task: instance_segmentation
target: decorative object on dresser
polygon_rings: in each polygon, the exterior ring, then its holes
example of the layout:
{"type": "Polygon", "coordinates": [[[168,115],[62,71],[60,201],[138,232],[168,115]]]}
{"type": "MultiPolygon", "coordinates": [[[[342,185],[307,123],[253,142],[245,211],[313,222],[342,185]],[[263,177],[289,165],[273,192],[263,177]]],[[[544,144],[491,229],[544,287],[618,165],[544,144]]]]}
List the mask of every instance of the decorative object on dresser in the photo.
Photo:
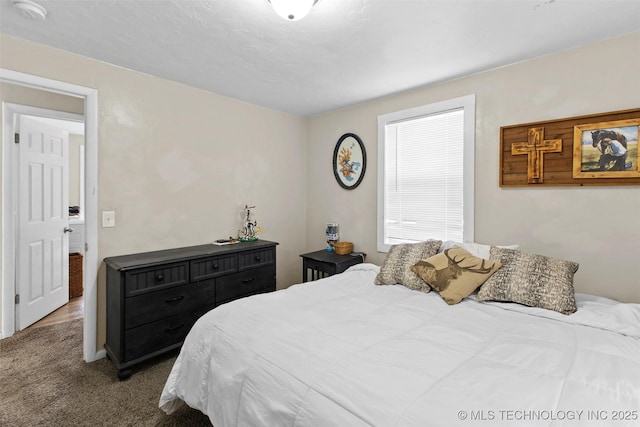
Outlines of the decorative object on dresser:
{"type": "Polygon", "coordinates": [[[364,262],[366,254],[362,252],[352,253],[348,255],[340,255],[333,252],[329,252],[325,250],[313,252],[299,255],[303,258],[303,282],[309,282],[309,270],[311,270],[311,281],[316,280],[343,272],[351,266],[364,262]]]}
{"type": "Polygon", "coordinates": [[[638,151],[638,137],[640,126],[640,108],[633,109],[500,127],[500,187],[534,186],[538,187],[555,186],[615,185],[640,185],[640,155],[638,151]]]}
{"type": "Polygon", "coordinates": [[[244,210],[244,217],[242,227],[238,232],[238,239],[242,242],[248,242],[258,240],[257,234],[263,230],[257,225],[257,221],[253,217],[253,212],[250,210],[255,209],[255,206],[251,206],[245,205],[244,210]]]}
{"type": "Polygon", "coordinates": [[[189,330],[198,318],[215,307],[227,302],[254,294],[276,291],[276,247],[278,243],[262,240],[226,246],[218,246],[211,244],[105,258],[107,281],[107,335],[105,347],[108,356],[117,367],[119,380],[125,380],[131,376],[131,367],[156,356],[180,347],[189,330]]]}
{"type": "Polygon", "coordinates": [[[355,189],[362,181],[364,177],[366,169],[366,152],[362,140],[356,135],[352,133],[346,133],[340,137],[335,147],[333,155],[333,171],[335,178],[340,186],[345,189],[350,190],[355,189]]]}

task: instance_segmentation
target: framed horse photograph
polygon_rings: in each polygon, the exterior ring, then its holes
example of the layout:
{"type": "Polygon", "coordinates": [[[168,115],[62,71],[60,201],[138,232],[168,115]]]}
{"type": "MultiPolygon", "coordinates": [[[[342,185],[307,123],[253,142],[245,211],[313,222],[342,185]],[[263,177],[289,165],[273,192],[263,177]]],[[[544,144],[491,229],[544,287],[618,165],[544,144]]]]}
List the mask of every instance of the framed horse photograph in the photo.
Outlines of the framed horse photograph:
{"type": "Polygon", "coordinates": [[[573,177],[581,179],[596,178],[640,178],[640,158],[638,150],[638,143],[640,119],[628,119],[624,120],[574,125],[573,152],[573,177]]]}

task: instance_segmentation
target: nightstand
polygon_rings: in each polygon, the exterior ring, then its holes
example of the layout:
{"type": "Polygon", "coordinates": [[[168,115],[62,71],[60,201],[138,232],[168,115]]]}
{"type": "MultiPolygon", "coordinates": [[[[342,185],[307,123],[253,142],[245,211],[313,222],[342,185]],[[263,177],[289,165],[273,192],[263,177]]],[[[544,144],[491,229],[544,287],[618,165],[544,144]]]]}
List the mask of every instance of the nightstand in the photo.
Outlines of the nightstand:
{"type": "Polygon", "coordinates": [[[366,254],[362,253],[355,253],[347,255],[339,255],[334,252],[329,252],[325,250],[321,250],[313,252],[299,255],[303,258],[303,283],[312,280],[316,280],[343,272],[350,266],[364,262],[366,254]],[[309,269],[311,274],[311,279],[309,279],[309,269]]]}

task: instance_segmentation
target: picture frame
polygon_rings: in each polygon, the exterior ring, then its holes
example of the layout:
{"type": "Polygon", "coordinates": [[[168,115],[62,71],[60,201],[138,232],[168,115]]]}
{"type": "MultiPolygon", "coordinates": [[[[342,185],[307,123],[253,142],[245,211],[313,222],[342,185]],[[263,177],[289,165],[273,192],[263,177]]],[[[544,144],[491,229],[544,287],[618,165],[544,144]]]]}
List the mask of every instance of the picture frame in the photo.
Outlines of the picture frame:
{"type": "Polygon", "coordinates": [[[623,120],[609,121],[574,125],[573,150],[573,178],[579,179],[618,178],[640,178],[640,155],[638,151],[638,141],[640,126],[640,119],[627,119],[623,120]]]}
{"type": "Polygon", "coordinates": [[[360,185],[364,177],[366,169],[366,151],[363,142],[356,134],[350,133],[346,133],[341,136],[336,144],[333,154],[333,161],[332,163],[334,176],[339,185],[343,188],[351,191],[360,185]]]}

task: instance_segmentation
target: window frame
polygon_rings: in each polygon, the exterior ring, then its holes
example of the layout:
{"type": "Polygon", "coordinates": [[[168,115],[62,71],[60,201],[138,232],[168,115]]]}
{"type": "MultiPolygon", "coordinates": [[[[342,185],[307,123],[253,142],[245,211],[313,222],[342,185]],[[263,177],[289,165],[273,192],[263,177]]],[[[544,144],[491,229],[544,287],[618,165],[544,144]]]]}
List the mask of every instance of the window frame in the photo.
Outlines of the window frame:
{"type": "Polygon", "coordinates": [[[475,95],[473,94],[386,114],[378,115],[378,157],[377,214],[377,251],[387,253],[391,245],[384,243],[384,227],[385,223],[384,212],[385,202],[384,197],[385,191],[385,125],[400,122],[462,108],[464,112],[463,136],[464,140],[463,146],[463,242],[474,242],[474,219],[475,203],[474,198],[475,182],[475,95]]]}

